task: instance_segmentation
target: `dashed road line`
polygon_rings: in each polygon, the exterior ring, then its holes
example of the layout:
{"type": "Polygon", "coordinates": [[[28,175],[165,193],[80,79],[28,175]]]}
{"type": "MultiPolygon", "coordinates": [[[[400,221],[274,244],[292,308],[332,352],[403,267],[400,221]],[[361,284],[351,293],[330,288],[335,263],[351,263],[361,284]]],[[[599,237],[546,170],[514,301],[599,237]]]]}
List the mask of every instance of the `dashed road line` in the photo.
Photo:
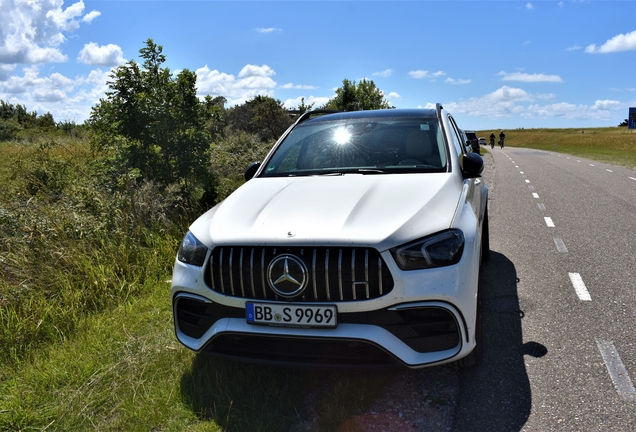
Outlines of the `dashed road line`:
{"type": "Polygon", "coordinates": [[[563,241],[561,238],[554,238],[554,242],[556,246],[558,251],[562,253],[567,253],[568,251],[568,250],[563,241]]]}
{"type": "Polygon", "coordinates": [[[538,203],[538,206],[540,210],[545,211],[546,209],[545,205],[542,203],[538,203]]]}
{"type": "Polygon", "coordinates": [[[532,193],[533,197],[536,199],[540,198],[539,197],[538,193],[532,193]]]}
{"type": "Polygon", "coordinates": [[[606,169],[607,172],[613,173],[613,171],[609,169],[606,169]]]}
{"type": "Polygon", "coordinates": [[[606,341],[597,339],[596,342],[617,392],[621,398],[629,402],[636,402],[636,390],[632,381],[615,347],[611,341],[606,341]]]}
{"type": "Polygon", "coordinates": [[[578,295],[579,299],[583,301],[591,301],[591,297],[579,273],[569,273],[569,277],[577,295],[578,295]]]}
{"type": "Polygon", "coordinates": [[[549,217],[544,217],[545,222],[548,227],[555,227],[555,225],[551,218],[549,217]]]}

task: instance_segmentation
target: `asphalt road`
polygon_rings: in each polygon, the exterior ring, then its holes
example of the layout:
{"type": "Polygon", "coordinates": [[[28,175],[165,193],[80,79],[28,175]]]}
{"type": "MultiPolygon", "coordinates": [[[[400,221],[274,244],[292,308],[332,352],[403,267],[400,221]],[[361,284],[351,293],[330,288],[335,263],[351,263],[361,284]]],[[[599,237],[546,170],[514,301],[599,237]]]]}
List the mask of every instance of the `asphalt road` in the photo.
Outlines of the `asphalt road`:
{"type": "Polygon", "coordinates": [[[491,259],[482,269],[485,359],[480,367],[460,372],[460,390],[453,431],[636,431],[636,207],[636,171],[556,153],[529,149],[496,147],[489,162],[491,259]]]}

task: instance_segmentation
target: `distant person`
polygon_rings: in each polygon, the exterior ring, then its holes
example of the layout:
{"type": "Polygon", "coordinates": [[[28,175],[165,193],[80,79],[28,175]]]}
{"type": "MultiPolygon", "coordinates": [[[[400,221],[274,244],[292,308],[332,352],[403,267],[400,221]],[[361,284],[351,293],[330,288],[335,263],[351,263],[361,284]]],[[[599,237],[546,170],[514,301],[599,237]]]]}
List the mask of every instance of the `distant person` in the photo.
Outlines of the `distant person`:
{"type": "Polygon", "coordinates": [[[490,142],[491,148],[494,148],[495,142],[495,137],[494,133],[495,132],[491,133],[489,139],[490,137],[490,142]]]}
{"type": "Polygon", "coordinates": [[[499,135],[499,144],[501,148],[504,148],[504,145],[505,135],[503,130],[502,129],[499,135]]]}

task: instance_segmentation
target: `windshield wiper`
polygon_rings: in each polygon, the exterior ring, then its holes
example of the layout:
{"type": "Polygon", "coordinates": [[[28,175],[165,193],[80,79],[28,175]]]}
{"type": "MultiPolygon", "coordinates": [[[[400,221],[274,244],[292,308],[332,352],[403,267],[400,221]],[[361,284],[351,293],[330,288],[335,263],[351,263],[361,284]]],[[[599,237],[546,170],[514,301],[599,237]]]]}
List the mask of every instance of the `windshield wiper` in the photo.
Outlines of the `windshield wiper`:
{"type": "Polygon", "coordinates": [[[393,172],[391,171],[390,171],[379,169],[372,169],[362,168],[355,171],[355,172],[363,174],[389,174],[393,172]]]}

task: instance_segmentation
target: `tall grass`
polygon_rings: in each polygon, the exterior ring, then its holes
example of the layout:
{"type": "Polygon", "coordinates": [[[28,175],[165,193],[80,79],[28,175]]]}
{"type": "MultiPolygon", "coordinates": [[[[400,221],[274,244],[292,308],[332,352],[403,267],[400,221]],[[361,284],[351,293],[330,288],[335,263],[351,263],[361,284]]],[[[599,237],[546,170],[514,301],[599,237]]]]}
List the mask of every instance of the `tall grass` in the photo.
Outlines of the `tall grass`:
{"type": "Polygon", "coordinates": [[[100,175],[100,155],[94,153],[85,141],[55,139],[42,140],[27,146],[3,146],[0,170],[3,187],[0,193],[0,345],[7,348],[0,351],[0,362],[6,366],[35,355],[38,348],[52,342],[65,340],[74,331],[78,321],[84,316],[107,309],[141,293],[146,279],[168,276],[178,237],[168,215],[178,198],[158,191],[150,184],[144,184],[130,193],[107,190],[100,175]]]}
{"type": "MultiPolygon", "coordinates": [[[[625,127],[614,127],[610,128],[558,129],[521,129],[507,130],[505,144],[511,147],[524,147],[554,151],[627,167],[632,169],[636,169],[636,130],[630,130],[625,127]]],[[[492,131],[488,130],[478,132],[479,136],[487,137],[493,132],[498,136],[500,130],[492,131]]]]}

